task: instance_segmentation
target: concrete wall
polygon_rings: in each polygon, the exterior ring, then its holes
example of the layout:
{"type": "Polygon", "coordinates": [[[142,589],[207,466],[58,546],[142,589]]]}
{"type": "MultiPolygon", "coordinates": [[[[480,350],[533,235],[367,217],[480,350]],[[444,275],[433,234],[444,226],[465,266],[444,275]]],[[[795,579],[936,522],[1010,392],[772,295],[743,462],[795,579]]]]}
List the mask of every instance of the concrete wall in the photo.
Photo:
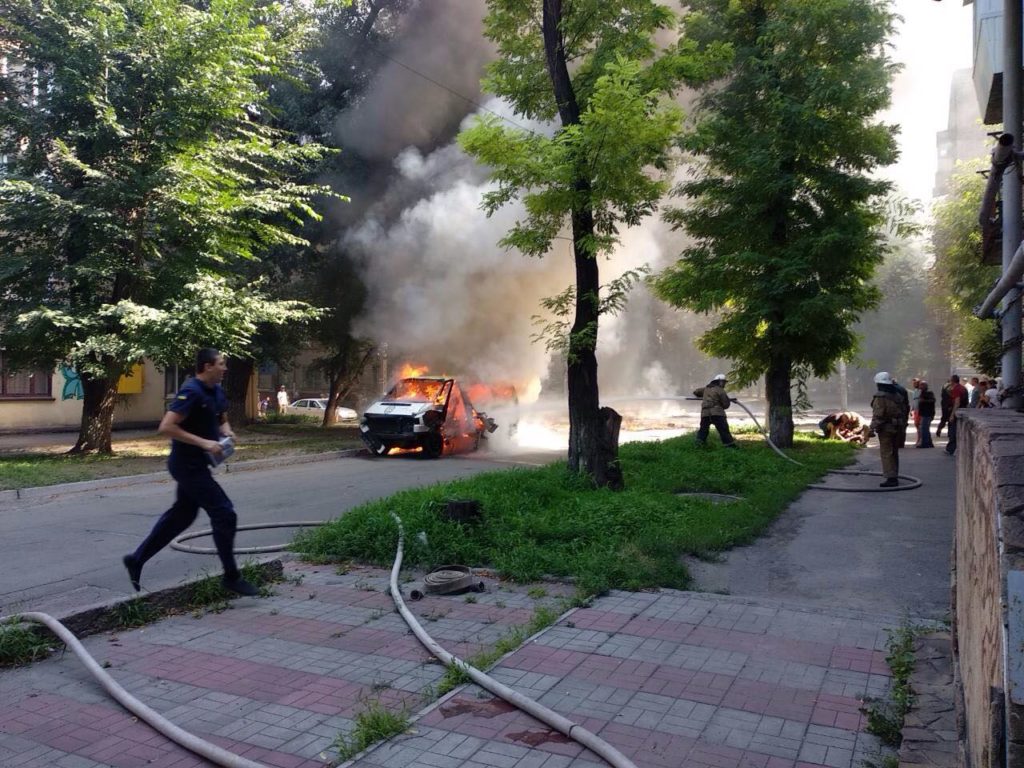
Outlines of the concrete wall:
{"type": "Polygon", "coordinates": [[[1003,765],[1004,753],[1010,758],[1006,768],[1024,768],[1024,646],[1024,523],[1020,516],[1024,511],[1024,415],[1015,412],[992,409],[961,412],[957,466],[956,532],[954,560],[954,645],[962,693],[966,764],[972,768],[986,768],[1003,765]]]}

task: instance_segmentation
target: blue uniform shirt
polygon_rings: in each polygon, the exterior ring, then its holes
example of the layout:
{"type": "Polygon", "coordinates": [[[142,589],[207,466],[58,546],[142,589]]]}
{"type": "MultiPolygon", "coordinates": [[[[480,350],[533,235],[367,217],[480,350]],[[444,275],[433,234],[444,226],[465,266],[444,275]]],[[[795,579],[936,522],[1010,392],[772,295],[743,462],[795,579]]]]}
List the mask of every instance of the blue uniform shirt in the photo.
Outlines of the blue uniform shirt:
{"type": "MultiPolygon", "coordinates": [[[[183,415],[183,420],[178,424],[187,432],[209,440],[219,440],[221,417],[227,410],[227,399],[220,384],[209,388],[194,376],[186,381],[168,407],[170,411],[183,415]]],[[[172,439],[169,467],[177,469],[200,469],[209,467],[205,452],[199,447],[172,439]]]]}

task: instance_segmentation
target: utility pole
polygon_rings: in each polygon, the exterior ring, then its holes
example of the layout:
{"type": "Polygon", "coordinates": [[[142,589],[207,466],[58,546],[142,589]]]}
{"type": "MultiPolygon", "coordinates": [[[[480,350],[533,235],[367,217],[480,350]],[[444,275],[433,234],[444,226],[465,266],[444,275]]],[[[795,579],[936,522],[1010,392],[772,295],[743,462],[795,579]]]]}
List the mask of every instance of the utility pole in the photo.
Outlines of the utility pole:
{"type": "MultiPolygon", "coordinates": [[[[1002,118],[1004,131],[1013,135],[1015,152],[1021,152],[1022,108],[1021,71],[1024,54],[1022,50],[1022,0],[1004,0],[1003,29],[1002,118]]],[[[1004,347],[1002,358],[1002,370],[1003,386],[1015,393],[1003,403],[1004,407],[1021,408],[1022,396],[1016,389],[1020,384],[1022,359],[1021,352],[1021,290],[1015,287],[1006,294],[1002,304],[1001,336],[1004,347]]],[[[1006,274],[1022,239],[1021,174],[1018,163],[1012,163],[1002,177],[1002,271],[1006,274]]]]}

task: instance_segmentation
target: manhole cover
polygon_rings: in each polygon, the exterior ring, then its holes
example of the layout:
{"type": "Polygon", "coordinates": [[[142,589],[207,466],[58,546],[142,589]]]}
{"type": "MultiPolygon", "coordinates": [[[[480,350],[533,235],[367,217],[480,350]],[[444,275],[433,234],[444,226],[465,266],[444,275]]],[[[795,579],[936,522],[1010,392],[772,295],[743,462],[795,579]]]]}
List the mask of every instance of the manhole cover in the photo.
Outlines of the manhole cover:
{"type": "Polygon", "coordinates": [[[729,503],[743,500],[741,497],[732,495],[704,492],[679,492],[675,495],[682,497],[690,497],[706,499],[715,503],[729,503]]]}

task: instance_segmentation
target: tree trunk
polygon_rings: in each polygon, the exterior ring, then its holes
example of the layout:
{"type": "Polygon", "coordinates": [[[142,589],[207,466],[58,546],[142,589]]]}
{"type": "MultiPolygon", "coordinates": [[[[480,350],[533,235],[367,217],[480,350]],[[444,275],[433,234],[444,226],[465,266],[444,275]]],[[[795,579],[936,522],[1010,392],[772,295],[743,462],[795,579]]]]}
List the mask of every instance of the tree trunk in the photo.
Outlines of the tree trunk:
{"type": "Polygon", "coordinates": [[[791,360],[784,356],[775,356],[771,360],[766,377],[766,390],[768,405],[768,415],[769,431],[772,442],[779,448],[792,447],[794,427],[793,422],[791,392],[791,360]]]}
{"type": "Polygon", "coordinates": [[[360,353],[359,357],[354,366],[346,364],[341,369],[329,376],[329,392],[326,410],[322,425],[329,426],[337,423],[337,416],[336,409],[340,401],[349,395],[355,384],[362,375],[364,370],[375,350],[373,346],[366,346],[360,353]]]}
{"type": "MultiPolygon", "coordinates": [[[[599,312],[599,270],[596,258],[585,246],[594,236],[594,221],[590,202],[591,182],[581,171],[573,182],[576,196],[572,214],[573,251],[576,270],[576,297],[574,322],[571,330],[568,360],[568,403],[570,426],[568,453],[569,470],[588,474],[596,486],[623,489],[622,475],[617,461],[619,416],[612,409],[600,409],[596,353],[599,312]]],[[[566,63],[561,26],[563,0],[545,0],[543,4],[543,34],[548,71],[563,127],[579,124],[580,112],[566,63]]]]}
{"type": "Polygon", "coordinates": [[[86,373],[82,373],[81,378],[83,389],[82,415],[79,434],[76,444],[70,449],[69,454],[112,453],[111,437],[113,416],[116,399],[118,375],[104,378],[96,378],[86,373]]]}
{"type": "Polygon", "coordinates": [[[232,358],[228,359],[228,372],[225,378],[223,385],[228,401],[227,418],[232,427],[240,427],[248,425],[250,421],[247,414],[246,405],[250,381],[254,368],[254,361],[250,358],[232,358]]]}

